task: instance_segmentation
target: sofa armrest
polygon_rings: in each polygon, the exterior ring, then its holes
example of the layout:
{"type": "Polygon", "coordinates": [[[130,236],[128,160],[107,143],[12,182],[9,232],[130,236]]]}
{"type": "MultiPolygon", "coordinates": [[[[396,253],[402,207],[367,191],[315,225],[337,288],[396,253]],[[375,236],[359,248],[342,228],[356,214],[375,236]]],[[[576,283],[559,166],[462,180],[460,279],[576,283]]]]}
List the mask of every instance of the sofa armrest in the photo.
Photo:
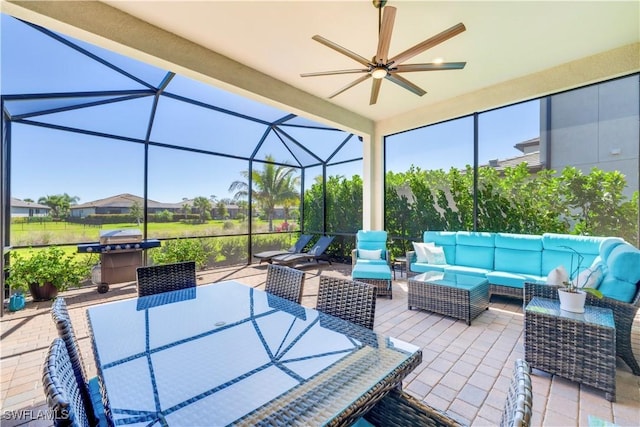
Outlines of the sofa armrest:
{"type": "Polygon", "coordinates": [[[415,276],[417,273],[411,271],[410,267],[412,262],[416,262],[416,258],[415,251],[407,251],[406,254],[406,270],[407,278],[411,276],[415,276]]]}
{"type": "Polygon", "coordinates": [[[357,249],[353,249],[351,253],[352,261],[352,268],[356,266],[355,265],[357,261],[357,249]]]}

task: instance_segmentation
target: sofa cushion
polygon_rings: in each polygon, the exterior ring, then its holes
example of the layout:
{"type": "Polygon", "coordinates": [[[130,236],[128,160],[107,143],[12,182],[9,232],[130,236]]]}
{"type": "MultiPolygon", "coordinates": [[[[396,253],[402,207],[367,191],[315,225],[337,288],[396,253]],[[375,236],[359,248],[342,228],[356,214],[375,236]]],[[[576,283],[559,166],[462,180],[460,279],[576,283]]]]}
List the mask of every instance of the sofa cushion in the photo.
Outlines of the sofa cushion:
{"type": "Polygon", "coordinates": [[[571,276],[575,275],[578,263],[578,255],[575,254],[574,249],[582,256],[581,269],[591,265],[595,259],[599,254],[600,245],[605,238],[601,237],[569,235],[550,233],[544,233],[542,237],[543,248],[542,257],[542,266],[541,275],[546,275],[553,269],[559,265],[564,265],[571,276]]]}
{"type": "Polygon", "coordinates": [[[625,243],[612,249],[606,260],[606,264],[608,269],[607,274],[598,288],[605,296],[626,302],[631,302],[637,293],[637,283],[640,282],[640,251],[629,244],[625,243]]]}
{"type": "Polygon", "coordinates": [[[541,252],[543,248],[542,241],[542,236],[534,235],[517,234],[507,233],[495,233],[495,247],[498,248],[512,249],[541,252]]]}
{"type": "Polygon", "coordinates": [[[543,283],[546,282],[546,277],[542,277],[537,275],[521,274],[498,271],[488,272],[486,276],[490,284],[519,288],[523,288],[525,282],[543,283]]]}
{"type": "Polygon", "coordinates": [[[388,265],[387,261],[383,259],[367,259],[359,258],[356,260],[356,264],[369,265],[388,265]]]}
{"type": "Polygon", "coordinates": [[[562,286],[564,281],[565,282],[569,280],[569,275],[563,264],[550,271],[546,278],[546,283],[557,286],[562,286]]]}
{"type": "Polygon", "coordinates": [[[436,245],[442,247],[444,251],[446,260],[448,264],[455,264],[456,238],[457,232],[441,231],[425,231],[423,234],[423,242],[432,242],[436,245]]]}
{"type": "Polygon", "coordinates": [[[502,248],[495,248],[495,255],[494,270],[501,271],[528,274],[539,276],[541,275],[542,265],[542,251],[523,250],[502,248]]]}
{"type": "Polygon", "coordinates": [[[360,263],[356,263],[356,264],[352,271],[352,279],[372,279],[391,280],[391,270],[387,264],[376,264],[360,263]]]}
{"type": "Polygon", "coordinates": [[[370,250],[362,249],[358,249],[358,259],[373,260],[382,259],[382,254],[381,256],[382,250],[380,249],[370,250]]]}
{"type": "Polygon", "coordinates": [[[357,249],[373,250],[380,249],[386,252],[387,232],[383,230],[378,230],[374,231],[370,230],[359,230],[357,233],[357,249]]]}
{"type": "Polygon", "coordinates": [[[467,266],[455,265],[449,265],[444,268],[445,273],[457,273],[466,275],[475,276],[485,277],[491,270],[486,269],[467,266]]]}
{"type": "Polygon", "coordinates": [[[577,277],[573,281],[574,285],[577,287],[593,288],[597,289],[601,283],[604,277],[602,266],[598,264],[595,266],[586,268],[579,273],[577,277]]]}
{"type": "Polygon", "coordinates": [[[423,243],[417,242],[412,242],[416,256],[416,260],[419,262],[424,262],[422,263],[429,262],[429,260],[427,250],[426,248],[429,246],[433,247],[435,244],[432,242],[427,242],[423,243]]]}
{"type": "Polygon", "coordinates": [[[410,271],[418,273],[433,271],[443,272],[449,265],[435,265],[426,263],[414,262],[416,263],[411,263],[410,267],[410,271]]]}

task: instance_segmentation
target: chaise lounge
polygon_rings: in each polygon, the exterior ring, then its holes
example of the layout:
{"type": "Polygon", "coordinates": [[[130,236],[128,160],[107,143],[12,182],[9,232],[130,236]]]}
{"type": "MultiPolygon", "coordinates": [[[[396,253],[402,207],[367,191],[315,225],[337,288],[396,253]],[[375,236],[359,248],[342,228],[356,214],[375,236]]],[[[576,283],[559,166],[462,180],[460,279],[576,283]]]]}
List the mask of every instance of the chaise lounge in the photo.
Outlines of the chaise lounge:
{"type": "Polygon", "coordinates": [[[335,236],[321,236],[311,249],[307,252],[297,253],[278,255],[271,258],[272,263],[290,265],[302,262],[316,261],[317,263],[321,260],[327,261],[331,265],[331,261],[326,252],[326,251],[333,240],[335,236]]]}
{"type": "Polygon", "coordinates": [[[287,250],[277,250],[265,251],[254,254],[253,257],[259,259],[259,263],[266,262],[271,263],[274,256],[291,254],[302,253],[304,249],[311,240],[313,235],[301,234],[295,244],[287,250]]]}

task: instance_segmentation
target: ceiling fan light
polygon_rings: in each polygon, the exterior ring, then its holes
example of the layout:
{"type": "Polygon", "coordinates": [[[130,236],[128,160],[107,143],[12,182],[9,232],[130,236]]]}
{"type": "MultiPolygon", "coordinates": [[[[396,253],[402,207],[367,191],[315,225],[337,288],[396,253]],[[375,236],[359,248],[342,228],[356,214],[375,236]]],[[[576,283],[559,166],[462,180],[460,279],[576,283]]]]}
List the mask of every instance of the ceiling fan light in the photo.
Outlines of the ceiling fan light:
{"type": "Polygon", "coordinates": [[[372,70],[371,75],[374,79],[381,79],[387,76],[388,72],[384,67],[377,67],[372,70]]]}

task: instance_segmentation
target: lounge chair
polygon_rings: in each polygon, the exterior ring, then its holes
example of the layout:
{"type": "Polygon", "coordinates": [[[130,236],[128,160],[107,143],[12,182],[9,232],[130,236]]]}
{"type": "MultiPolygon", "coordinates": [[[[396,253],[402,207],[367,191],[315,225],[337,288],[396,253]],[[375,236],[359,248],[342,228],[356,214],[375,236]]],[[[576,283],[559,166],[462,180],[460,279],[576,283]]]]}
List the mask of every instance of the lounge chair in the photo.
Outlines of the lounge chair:
{"type": "Polygon", "coordinates": [[[309,251],[300,253],[279,255],[272,258],[272,262],[279,264],[283,264],[287,265],[302,262],[315,260],[317,263],[320,260],[324,260],[332,264],[328,256],[325,252],[334,239],[334,236],[321,236],[311,249],[309,251]]]}
{"type": "Polygon", "coordinates": [[[301,234],[296,242],[292,247],[287,250],[280,250],[264,251],[253,255],[254,258],[258,258],[261,264],[264,261],[271,263],[274,256],[284,255],[302,253],[307,244],[311,241],[313,235],[301,234]]]}

